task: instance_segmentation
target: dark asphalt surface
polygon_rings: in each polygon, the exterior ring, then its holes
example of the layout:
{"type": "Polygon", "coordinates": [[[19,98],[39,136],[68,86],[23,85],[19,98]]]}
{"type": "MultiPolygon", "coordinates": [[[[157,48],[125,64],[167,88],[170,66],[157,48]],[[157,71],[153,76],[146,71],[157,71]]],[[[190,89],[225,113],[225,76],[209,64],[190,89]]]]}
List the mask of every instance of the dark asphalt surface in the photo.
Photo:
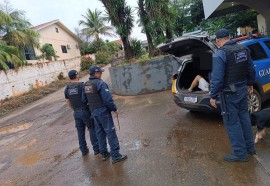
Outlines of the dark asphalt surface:
{"type": "MultiPolygon", "coordinates": [[[[111,165],[110,160],[103,162],[100,155],[94,156],[92,149],[89,156],[82,157],[78,148],[77,135],[71,110],[64,104],[63,89],[4,117],[0,118],[0,186],[17,185],[122,185],[134,186],[141,185],[215,185],[252,185],[266,186],[270,185],[270,132],[257,146],[257,156],[249,156],[249,162],[243,163],[228,163],[223,161],[223,155],[230,152],[230,146],[220,115],[193,113],[175,106],[170,91],[166,91],[158,93],[145,95],[124,97],[115,95],[114,98],[120,112],[119,118],[121,127],[117,132],[122,152],[128,155],[128,160],[111,165]]],[[[104,72],[104,79],[109,81],[109,76],[104,72]]],[[[114,118],[117,129],[118,128],[116,118],[114,118]]]]}

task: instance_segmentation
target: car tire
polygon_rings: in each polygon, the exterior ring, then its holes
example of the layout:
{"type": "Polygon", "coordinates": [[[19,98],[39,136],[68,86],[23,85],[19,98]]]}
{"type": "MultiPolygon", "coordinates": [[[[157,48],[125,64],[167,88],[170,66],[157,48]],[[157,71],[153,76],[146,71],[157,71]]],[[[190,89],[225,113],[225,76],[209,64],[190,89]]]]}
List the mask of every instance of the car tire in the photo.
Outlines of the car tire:
{"type": "Polygon", "coordinates": [[[252,94],[248,95],[248,109],[249,113],[251,113],[255,112],[260,111],[262,106],[261,97],[257,90],[254,89],[252,94]]]}

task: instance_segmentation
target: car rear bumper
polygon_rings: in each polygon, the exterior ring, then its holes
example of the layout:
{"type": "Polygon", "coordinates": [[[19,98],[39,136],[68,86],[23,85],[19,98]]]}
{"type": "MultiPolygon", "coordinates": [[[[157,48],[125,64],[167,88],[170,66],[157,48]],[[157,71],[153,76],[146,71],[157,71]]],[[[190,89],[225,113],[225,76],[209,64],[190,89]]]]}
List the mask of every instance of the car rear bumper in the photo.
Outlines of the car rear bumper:
{"type": "Polygon", "coordinates": [[[205,112],[220,112],[220,103],[218,99],[217,102],[218,108],[216,109],[210,105],[210,96],[208,93],[202,94],[203,93],[198,94],[194,94],[194,96],[197,96],[198,102],[196,103],[185,102],[184,100],[185,94],[183,93],[178,93],[174,95],[174,101],[179,107],[194,111],[205,112]]]}

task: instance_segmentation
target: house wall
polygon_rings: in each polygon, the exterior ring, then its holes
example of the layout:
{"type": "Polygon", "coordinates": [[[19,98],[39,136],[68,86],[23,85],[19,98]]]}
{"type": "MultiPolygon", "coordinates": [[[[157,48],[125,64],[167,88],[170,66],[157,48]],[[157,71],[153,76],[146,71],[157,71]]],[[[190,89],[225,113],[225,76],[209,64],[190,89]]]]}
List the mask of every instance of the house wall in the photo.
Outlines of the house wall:
{"type": "MultiPolygon", "coordinates": [[[[79,49],[77,40],[76,40],[69,34],[64,30],[56,24],[52,24],[54,25],[51,25],[38,31],[40,35],[40,46],[41,46],[47,43],[52,45],[55,51],[56,51],[56,55],[59,56],[58,60],[67,59],[69,59],[80,56],[80,51],[79,49]],[[71,46],[70,47],[69,49],[67,48],[67,52],[68,53],[63,53],[61,47],[61,45],[65,45],[67,47],[67,45],[71,46]],[[58,33],[56,32],[56,28],[58,29],[58,33]]],[[[41,53],[39,50],[35,49],[36,55],[40,55],[41,53]]]]}
{"type": "Polygon", "coordinates": [[[240,30],[240,34],[243,35],[249,35],[247,34],[252,33],[253,29],[254,28],[248,27],[241,27],[240,30]]]}
{"type": "Polygon", "coordinates": [[[69,76],[68,75],[68,71],[72,69],[80,70],[80,58],[77,57],[72,59],[55,61],[51,62],[47,62],[40,64],[35,64],[31,66],[20,67],[17,71],[13,70],[9,70],[5,73],[2,69],[0,72],[0,100],[5,100],[3,99],[21,95],[29,91],[34,88],[42,87],[58,79],[58,75],[62,72],[65,77],[69,76]]]}

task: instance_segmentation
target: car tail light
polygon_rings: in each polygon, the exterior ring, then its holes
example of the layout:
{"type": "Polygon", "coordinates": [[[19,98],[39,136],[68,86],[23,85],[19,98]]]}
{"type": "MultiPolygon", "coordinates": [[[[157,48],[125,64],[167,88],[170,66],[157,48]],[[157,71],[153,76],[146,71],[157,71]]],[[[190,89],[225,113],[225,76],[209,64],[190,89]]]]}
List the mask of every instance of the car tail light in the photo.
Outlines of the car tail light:
{"type": "Polygon", "coordinates": [[[176,84],[178,74],[174,74],[172,78],[172,88],[171,89],[173,94],[176,94],[177,93],[176,84]]]}

